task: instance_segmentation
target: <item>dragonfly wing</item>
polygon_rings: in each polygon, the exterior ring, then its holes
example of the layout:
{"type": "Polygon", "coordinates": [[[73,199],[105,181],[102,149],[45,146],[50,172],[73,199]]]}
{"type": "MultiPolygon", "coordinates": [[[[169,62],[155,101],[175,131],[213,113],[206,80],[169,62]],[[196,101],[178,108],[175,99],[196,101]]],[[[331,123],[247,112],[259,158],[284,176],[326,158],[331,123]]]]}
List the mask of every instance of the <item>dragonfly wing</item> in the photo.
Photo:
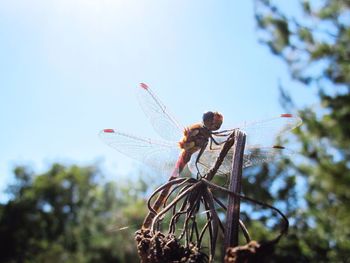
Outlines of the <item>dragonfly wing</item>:
{"type": "Polygon", "coordinates": [[[301,125],[302,121],[300,117],[289,114],[281,114],[280,116],[264,120],[247,123],[237,127],[247,133],[247,145],[254,146],[272,146],[276,144],[276,140],[284,133],[293,129],[301,125]]]}
{"type": "Polygon", "coordinates": [[[137,94],[139,101],[141,107],[146,115],[149,119],[152,125],[158,134],[162,137],[167,140],[174,141],[178,141],[182,136],[183,128],[175,118],[171,115],[166,107],[160,100],[155,93],[151,90],[149,86],[143,83],[141,83],[138,89],[137,94]]]}
{"type": "Polygon", "coordinates": [[[179,150],[176,143],[161,141],[152,140],[152,139],[138,137],[130,134],[121,132],[115,129],[104,129],[99,133],[99,137],[107,144],[118,151],[125,155],[134,159],[142,162],[152,167],[157,170],[170,171],[174,168],[177,159],[179,155],[179,150]]]}
{"type": "MultiPolygon", "coordinates": [[[[293,151],[277,146],[272,147],[249,147],[245,148],[243,159],[243,168],[270,162],[275,161],[284,157],[291,157],[294,153],[293,151]]],[[[220,153],[220,150],[211,150],[207,149],[202,155],[198,164],[199,171],[202,175],[208,172],[210,168],[214,165],[220,153]]],[[[230,150],[224,159],[217,173],[219,175],[226,175],[230,173],[232,169],[233,150],[230,150]]],[[[196,173],[197,171],[195,165],[196,155],[191,160],[189,167],[192,173],[196,173]]]]}
{"type": "Polygon", "coordinates": [[[296,153],[286,148],[275,146],[273,147],[264,147],[258,148],[260,147],[247,148],[244,154],[243,168],[249,167],[255,165],[266,163],[279,160],[285,157],[291,157],[296,153]]]}

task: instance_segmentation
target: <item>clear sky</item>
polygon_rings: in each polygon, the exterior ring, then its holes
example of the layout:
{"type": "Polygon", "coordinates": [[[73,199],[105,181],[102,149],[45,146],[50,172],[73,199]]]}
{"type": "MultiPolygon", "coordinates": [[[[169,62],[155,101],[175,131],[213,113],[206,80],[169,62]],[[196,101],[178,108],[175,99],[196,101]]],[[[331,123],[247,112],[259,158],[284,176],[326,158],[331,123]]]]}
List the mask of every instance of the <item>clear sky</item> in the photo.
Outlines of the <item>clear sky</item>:
{"type": "Polygon", "coordinates": [[[291,88],[301,106],[314,96],[290,81],[285,65],[275,57],[263,46],[258,43],[252,1],[166,0],[13,0],[0,2],[0,189],[4,188],[11,178],[13,168],[20,164],[31,165],[35,171],[42,171],[54,162],[75,163],[83,165],[98,162],[106,169],[110,178],[129,173],[135,162],[105,145],[97,136],[98,131],[104,128],[116,128],[148,137],[158,138],[137,103],[134,92],[139,82],[148,83],[173,113],[186,125],[199,121],[203,112],[209,110],[218,110],[224,114],[226,122],[232,123],[269,117],[281,113],[282,109],[278,101],[278,80],[291,88]]]}

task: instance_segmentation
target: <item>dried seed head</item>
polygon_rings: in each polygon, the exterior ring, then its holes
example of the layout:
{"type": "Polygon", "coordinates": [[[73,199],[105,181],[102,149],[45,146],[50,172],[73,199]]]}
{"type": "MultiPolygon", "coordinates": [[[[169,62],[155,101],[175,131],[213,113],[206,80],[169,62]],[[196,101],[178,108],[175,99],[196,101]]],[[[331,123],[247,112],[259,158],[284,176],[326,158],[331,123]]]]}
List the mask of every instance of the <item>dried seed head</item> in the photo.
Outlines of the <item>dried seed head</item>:
{"type": "Polygon", "coordinates": [[[143,263],[180,262],[186,263],[193,262],[208,262],[208,256],[200,251],[193,243],[188,247],[184,247],[176,238],[173,234],[164,235],[163,233],[157,232],[153,234],[149,229],[140,229],[135,234],[135,239],[137,243],[138,253],[143,263]]]}

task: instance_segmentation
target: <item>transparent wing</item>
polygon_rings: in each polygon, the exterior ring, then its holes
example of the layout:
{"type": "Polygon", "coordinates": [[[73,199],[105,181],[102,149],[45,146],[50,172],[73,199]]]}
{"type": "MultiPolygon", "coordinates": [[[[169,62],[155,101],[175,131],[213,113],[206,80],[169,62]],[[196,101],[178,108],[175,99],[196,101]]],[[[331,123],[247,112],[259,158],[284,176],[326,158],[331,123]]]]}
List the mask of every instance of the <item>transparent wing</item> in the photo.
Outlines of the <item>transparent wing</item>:
{"type": "MultiPolygon", "coordinates": [[[[263,120],[251,122],[247,122],[231,130],[238,129],[242,130],[247,134],[247,138],[244,155],[243,168],[267,162],[273,161],[282,157],[283,156],[290,156],[293,152],[282,147],[278,146],[273,146],[278,138],[285,133],[301,125],[303,121],[298,116],[294,116],[291,114],[281,114],[280,116],[263,120]]],[[[220,153],[221,147],[215,150],[210,150],[208,147],[201,156],[198,166],[201,174],[205,173],[212,167],[220,153]]],[[[228,153],[217,174],[225,174],[231,172],[232,158],[232,150],[228,152],[228,153]]],[[[196,153],[192,158],[189,167],[192,172],[196,173],[195,162],[197,155],[196,153]]]]}
{"type": "Polygon", "coordinates": [[[146,115],[149,119],[152,125],[158,134],[162,137],[167,140],[174,141],[178,141],[182,138],[183,127],[179,123],[169,112],[166,107],[149,87],[147,84],[141,83],[137,91],[137,95],[139,100],[140,105],[146,115]]]}
{"type": "MultiPolygon", "coordinates": [[[[275,146],[271,147],[247,147],[244,152],[243,163],[243,168],[244,168],[264,163],[275,161],[284,157],[290,157],[295,153],[292,151],[284,148],[280,146],[275,146]]],[[[219,156],[220,150],[206,150],[201,157],[198,166],[200,172],[203,176],[213,166],[218,156],[219,156]]],[[[217,174],[220,175],[225,175],[230,173],[232,169],[232,162],[233,152],[231,149],[226,156],[217,174]]],[[[192,173],[196,174],[197,171],[195,165],[196,156],[192,157],[189,167],[192,173]]]]}
{"type": "MultiPolygon", "coordinates": [[[[266,163],[282,159],[282,158],[286,157],[290,158],[296,153],[293,151],[280,146],[272,146],[274,147],[249,148],[245,150],[244,155],[243,168],[249,167],[252,166],[259,164],[266,163]]],[[[230,157],[229,155],[225,160],[229,161],[228,160],[228,158],[232,157],[232,152],[230,157]]]]}
{"type": "Polygon", "coordinates": [[[134,159],[142,162],[152,167],[157,170],[161,171],[170,172],[174,167],[180,151],[176,143],[152,140],[150,139],[138,137],[130,134],[121,132],[114,129],[105,129],[99,132],[99,136],[104,142],[121,153],[134,159]]]}
{"type": "Polygon", "coordinates": [[[287,132],[301,125],[302,121],[300,117],[289,114],[281,114],[280,116],[268,119],[257,121],[244,123],[235,128],[245,131],[247,135],[247,140],[246,144],[252,146],[272,146],[276,144],[276,140],[282,135],[287,132]]]}

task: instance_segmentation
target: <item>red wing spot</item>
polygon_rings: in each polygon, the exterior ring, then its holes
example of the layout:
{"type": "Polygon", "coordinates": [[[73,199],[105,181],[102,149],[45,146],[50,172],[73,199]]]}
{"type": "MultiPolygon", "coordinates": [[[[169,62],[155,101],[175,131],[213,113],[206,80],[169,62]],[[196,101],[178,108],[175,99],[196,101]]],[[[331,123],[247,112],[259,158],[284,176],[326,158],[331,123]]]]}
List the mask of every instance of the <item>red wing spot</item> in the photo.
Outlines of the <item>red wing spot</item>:
{"type": "Polygon", "coordinates": [[[103,132],[106,133],[114,133],[115,132],[114,129],[104,129],[103,132]]]}
{"type": "Polygon", "coordinates": [[[281,117],[284,117],[289,118],[294,116],[291,114],[281,114],[281,117]]]}
{"type": "Polygon", "coordinates": [[[144,83],[140,83],[140,87],[146,90],[149,89],[148,85],[144,83]]]}
{"type": "Polygon", "coordinates": [[[276,145],[271,148],[278,149],[285,149],[285,147],[277,145],[276,145]]]}

